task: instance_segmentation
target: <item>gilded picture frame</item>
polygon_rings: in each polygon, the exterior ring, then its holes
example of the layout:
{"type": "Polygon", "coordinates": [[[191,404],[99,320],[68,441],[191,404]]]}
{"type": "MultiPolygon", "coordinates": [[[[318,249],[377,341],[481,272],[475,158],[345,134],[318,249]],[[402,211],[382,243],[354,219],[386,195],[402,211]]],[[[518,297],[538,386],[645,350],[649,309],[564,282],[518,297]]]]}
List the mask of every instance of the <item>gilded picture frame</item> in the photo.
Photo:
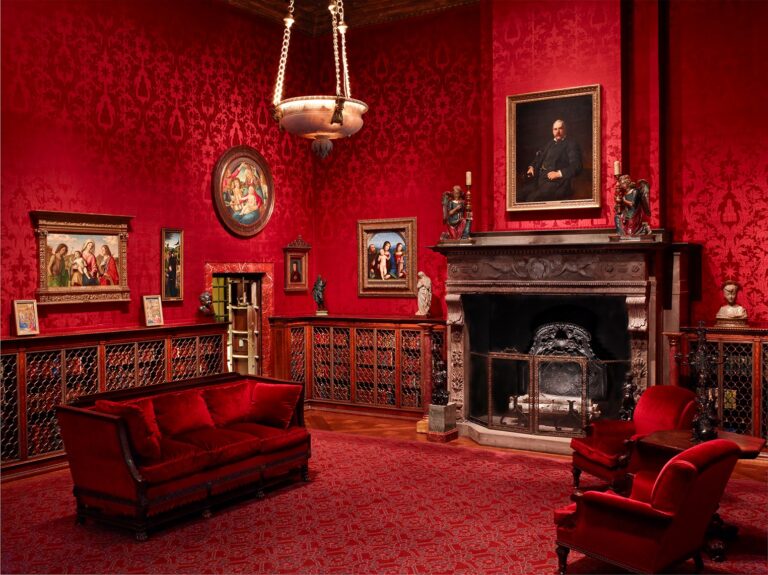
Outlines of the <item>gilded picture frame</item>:
{"type": "Polygon", "coordinates": [[[40,333],[36,300],[14,300],[14,318],[16,334],[18,336],[36,335],[40,333]]]}
{"type": "Polygon", "coordinates": [[[358,295],[364,297],[416,297],[417,244],[416,246],[417,233],[416,218],[405,218],[401,219],[358,220],[358,295]]]}
{"type": "Polygon", "coordinates": [[[228,149],[220,158],[216,164],[212,178],[213,205],[219,219],[226,229],[235,235],[241,237],[251,237],[261,231],[266,225],[271,217],[274,206],[274,186],[272,176],[266,161],[258,151],[248,146],[242,145],[228,149]]]}
{"type": "Polygon", "coordinates": [[[148,327],[160,326],[164,325],[161,295],[147,295],[143,296],[143,305],[145,321],[145,325],[148,327]]]}
{"type": "Polygon", "coordinates": [[[507,97],[507,212],[599,208],[601,197],[601,156],[600,85],[590,85],[579,87],[517,95],[507,97]],[[555,132],[555,123],[559,123],[559,133],[555,132]]]}
{"type": "Polygon", "coordinates": [[[128,285],[127,248],[129,216],[42,211],[30,212],[38,239],[38,259],[39,281],[36,293],[38,304],[58,304],[130,301],[130,291],[128,285]]]}
{"type": "Polygon", "coordinates": [[[161,285],[161,296],[163,301],[179,301],[183,300],[184,278],[184,261],[183,238],[183,230],[179,229],[165,228],[161,228],[161,258],[162,262],[161,285]]]}
{"type": "Polygon", "coordinates": [[[308,263],[308,256],[311,246],[299,235],[297,239],[293,241],[283,248],[284,252],[284,290],[287,292],[303,292],[308,290],[308,276],[309,272],[308,263]]]}

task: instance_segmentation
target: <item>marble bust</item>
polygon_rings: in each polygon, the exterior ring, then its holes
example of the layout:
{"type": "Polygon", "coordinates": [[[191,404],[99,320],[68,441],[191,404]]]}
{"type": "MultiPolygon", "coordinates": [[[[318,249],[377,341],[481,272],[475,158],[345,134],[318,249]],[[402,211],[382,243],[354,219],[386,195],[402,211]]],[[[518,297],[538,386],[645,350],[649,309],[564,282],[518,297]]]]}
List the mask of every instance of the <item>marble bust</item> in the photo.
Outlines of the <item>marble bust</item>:
{"type": "Polygon", "coordinates": [[[717,324],[745,325],[747,322],[747,312],[745,308],[740,305],[736,304],[736,298],[740,285],[734,281],[726,281],[723,285],[723,293],[727,303],[720,308],[716,315],[717,324]]]}

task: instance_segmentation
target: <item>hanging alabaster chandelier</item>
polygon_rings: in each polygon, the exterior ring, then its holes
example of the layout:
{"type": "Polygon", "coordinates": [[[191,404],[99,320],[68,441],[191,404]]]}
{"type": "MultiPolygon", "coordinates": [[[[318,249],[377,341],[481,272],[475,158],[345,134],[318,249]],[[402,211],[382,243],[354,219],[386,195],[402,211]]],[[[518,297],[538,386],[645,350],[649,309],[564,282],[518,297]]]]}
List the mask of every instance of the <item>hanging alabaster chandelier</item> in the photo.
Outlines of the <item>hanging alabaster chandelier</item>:
{"type": "Polygon", "coordinates": [[[333,146],[331,140],[351,136],[360,130],[363,124],[362,115],[369,109],[363,101],[351,98],[346,47],[346,36],[347,26],[344,20],[343,0],[331,0],[328,7],[331,15],[333,35],[333,43],[336,83],[336,95],[313,95],[282,99],[283,88],[291,34],[291,28],[294,22],[294,0],[289,0],[288,15],[284,18],[285,26],[279,65],[273,101],[275,119],[279,122],[281,128],[292,134],[313,140],[312,149],[319,157],[324,158],[329,154],[333,146]]]}

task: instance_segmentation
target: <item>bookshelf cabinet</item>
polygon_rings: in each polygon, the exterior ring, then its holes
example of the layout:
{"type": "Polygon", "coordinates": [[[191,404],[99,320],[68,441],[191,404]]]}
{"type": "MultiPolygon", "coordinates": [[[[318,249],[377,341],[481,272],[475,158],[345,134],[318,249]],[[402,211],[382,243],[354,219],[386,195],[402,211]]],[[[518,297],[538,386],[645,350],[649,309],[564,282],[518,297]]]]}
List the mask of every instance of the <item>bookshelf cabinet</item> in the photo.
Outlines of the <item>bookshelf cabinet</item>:
{"type": "Polygon", "coordinates": [[[219,323],[191,324],[99,332],[89,332],[2,339],[0,354],[1,407],[0,451],[3,473],[19,472],[47,464],[60,457],[63,447],[55,415],[55,408],[58,404],[71,402],[82,396],[100,392],[148,385],[226,372],[226,340],[227,322],[219,323]]]}
{"type": "Polygon", "coordinates": [[[374,410],[403,415],[422,414],[429,402],[432,358],[431,349],[434,341],[442,351],[445,346],[445,323],[441,320],[418,318],[386,318],[310,316],[306,317],[270,317],[274,336],[275,376],[303,383],[306,388],[307,403],[354,410],[374,410]]]}
{"type": "MultiPolygon", "coordinates": [[[[709,327],[705,329],[707,352],[712,359],[709,369],[708,380],[717,404],[717,415],[720,420],[720,429],[768,438],[768,327],[727,328],[709,327]]],[[[671,383],[681,385],[695,389],[699,374],[694,369],[681,364],[678,355],[694,351],[698,345],[696,327],[685,327],[679,332],[664,334],[669,342],[671,373],[671,383]]]]}

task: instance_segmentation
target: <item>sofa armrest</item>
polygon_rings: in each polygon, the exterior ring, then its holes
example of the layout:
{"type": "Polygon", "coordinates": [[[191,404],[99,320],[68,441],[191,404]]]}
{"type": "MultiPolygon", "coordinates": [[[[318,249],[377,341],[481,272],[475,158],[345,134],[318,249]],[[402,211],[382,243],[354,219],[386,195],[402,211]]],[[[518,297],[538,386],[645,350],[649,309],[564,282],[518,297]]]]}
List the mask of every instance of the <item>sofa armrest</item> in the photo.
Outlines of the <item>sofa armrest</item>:
{"type": "Polygon", "coordinates": [[[129,443],[126,425],[123,419],[117,416],[65,405],[59,405],[56,412],[75,489],[104,494],[130,501],[136,501],[144,490],[146,482],[137,470],[129,443]]]}

